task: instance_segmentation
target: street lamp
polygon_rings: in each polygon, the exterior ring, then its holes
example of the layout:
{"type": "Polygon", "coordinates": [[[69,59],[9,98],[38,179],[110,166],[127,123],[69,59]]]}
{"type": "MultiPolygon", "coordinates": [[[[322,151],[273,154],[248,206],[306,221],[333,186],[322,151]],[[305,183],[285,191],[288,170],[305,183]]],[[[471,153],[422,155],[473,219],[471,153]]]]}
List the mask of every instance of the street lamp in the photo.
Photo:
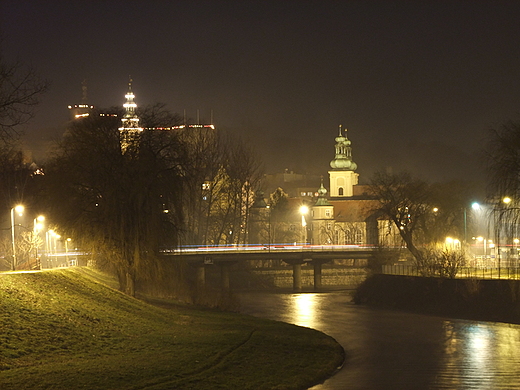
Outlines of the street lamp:
{"type": "MultiPolygon", "coordinates": [[[[468,218],[467,213],[467,209],[465,206],[463,209],[463,213],[464,231],[464,244],[467,243],[467,220],[468,218]]],[[[474,211],[481,210],[481,207],[479,203],[477,202],[473,202],[471,205],[471,207],[474,211]]]]}
{"type": "Polygon", "coordinates": [[[15,225],[14,218],[15,218],[14,214],[15,210],[21,217],[23,215],[24,207],[23,205],[18,205],[11,209],[11,223],[12,243],[13,259],[12,266],[12,270],[15,270],[17,261],[16,260],[16,254],[15,235],[15,225]]]}
{"type": "Polygon", "coordinates": [[[306,244],[307,238],[307,227],[306,229],[307,223],[305,217],[305,216],[309,211],[309,210],[308,206],[304,205],[302,205],[299,210],[302,217],[302,229],[303,239],[303,243],[306,244]]]}

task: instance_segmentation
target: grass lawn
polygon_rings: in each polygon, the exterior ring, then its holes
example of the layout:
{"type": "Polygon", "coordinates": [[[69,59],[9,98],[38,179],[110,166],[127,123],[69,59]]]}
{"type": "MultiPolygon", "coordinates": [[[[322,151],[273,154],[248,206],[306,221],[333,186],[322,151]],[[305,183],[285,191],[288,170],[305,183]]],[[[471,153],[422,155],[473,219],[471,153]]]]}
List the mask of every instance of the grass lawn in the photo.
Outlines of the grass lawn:
{"type": "Polygon", "coordinates": [[[184,305],[161,308],[127,296],[97,281],[105,275],[88,268],[74,268],[30,273],[0,274],[0,389],[239,389],[304,389],[331,375],[343,360],[343,350],[332,338],[314,330],[233,313],[202,309],[184,305]]]}

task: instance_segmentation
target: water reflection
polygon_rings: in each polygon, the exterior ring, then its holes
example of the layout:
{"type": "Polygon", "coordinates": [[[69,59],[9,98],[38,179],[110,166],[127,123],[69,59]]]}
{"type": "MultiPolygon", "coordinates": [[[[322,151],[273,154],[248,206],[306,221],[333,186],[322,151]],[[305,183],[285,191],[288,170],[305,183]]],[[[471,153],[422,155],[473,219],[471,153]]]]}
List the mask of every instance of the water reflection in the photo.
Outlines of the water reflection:
{"type": "Polygon", "coordinates": [[[520,389],[520,325],[458,320],[383,310],[378,310],[352,304],[347,293],[263,294],[245,293],[240,295],[244,313],[275,319],[321,330],[335,338],[345,349],[348,358],[342,370],[322,384],[315,386],[313,390],[360,389],[466,389],[470,390],[491,389],[520,389]]]}
{"type": "Polygon", "coordinates": [[[316,318],[318,314],[317,306],[317,302],[318,298],[317,294],[294,294],[290,296],[292,301],[290,306],[291,310],[291,315],[288,319],[288,322],[298,325],[315,329],[318,326],[316,318]]]}
{"type": "Polygon", "coordinates": [[[508,324],[462,321],[445,321],[444,326],[446,333],[446,346],[442,364],[439,369],[438,380],[439,384],[448,383],[458,388],[471,389],[520,389],[517,376],[517,371],[520,360],[520,354],[518,349],[520,345],[520,326],[508,324]]]}

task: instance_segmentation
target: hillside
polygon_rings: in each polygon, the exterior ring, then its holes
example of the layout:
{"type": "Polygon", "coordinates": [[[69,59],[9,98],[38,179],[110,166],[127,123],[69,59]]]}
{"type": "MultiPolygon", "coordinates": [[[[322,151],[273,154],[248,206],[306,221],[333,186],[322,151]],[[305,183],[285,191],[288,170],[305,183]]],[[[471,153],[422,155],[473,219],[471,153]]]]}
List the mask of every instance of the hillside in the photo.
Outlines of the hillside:
{"type": "Polygon", "coordinates": [[[5,389],[254,389],[294,389],[305,388],[332,374],[343,359],[343,350],[332,338],[313,330],[237,314],[200,309],[180,305],[167,309],[157,307],[127,296],[96,281],[103,275],[91,269],[77,268],[30,273],[0,274],[0,388],[5,389]]]}

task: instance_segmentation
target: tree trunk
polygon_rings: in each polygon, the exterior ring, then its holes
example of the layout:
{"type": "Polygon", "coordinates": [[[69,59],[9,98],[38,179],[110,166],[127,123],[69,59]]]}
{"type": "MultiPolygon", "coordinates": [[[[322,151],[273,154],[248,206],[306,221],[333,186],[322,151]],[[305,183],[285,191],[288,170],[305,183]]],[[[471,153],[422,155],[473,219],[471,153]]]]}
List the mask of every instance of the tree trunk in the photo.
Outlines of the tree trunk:
{"type": "Polygon", "coordinates": [[[135,297],[135,276],[129,272],[127,272],[126,275],[126,280],[125,293],[130,296],[135,297]]]}

